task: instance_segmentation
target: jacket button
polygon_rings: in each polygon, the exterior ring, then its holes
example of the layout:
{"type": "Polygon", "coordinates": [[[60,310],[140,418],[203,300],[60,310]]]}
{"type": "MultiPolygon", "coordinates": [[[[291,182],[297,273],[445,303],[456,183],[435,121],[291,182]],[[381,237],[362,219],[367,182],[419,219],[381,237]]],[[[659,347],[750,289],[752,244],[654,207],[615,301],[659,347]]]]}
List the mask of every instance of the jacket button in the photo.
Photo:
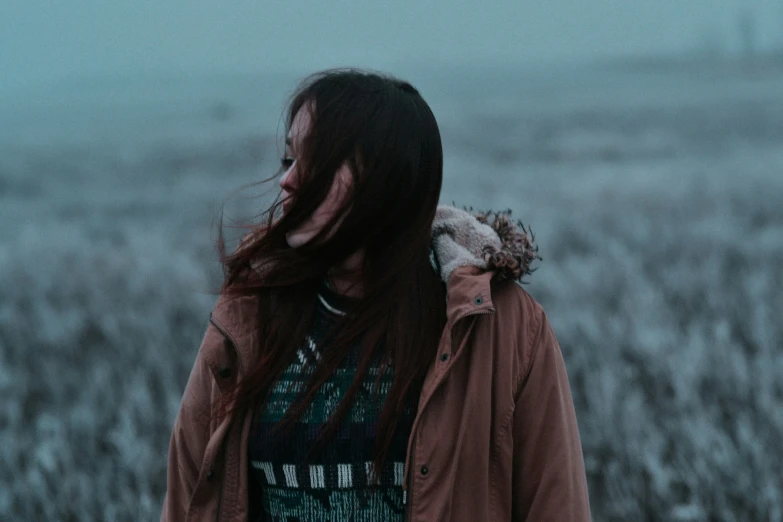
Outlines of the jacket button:
{"type": "Polygon", "coordinates": [[[440,355],[440,360],[444,362],[448,360],[449,356],[449,354],[448,353],[444,353],[440,355]]]}
{"type": "Polygon", "coordinates": [[[219,376],[224,379],[229,377],[231,374],[231,368],[224,366],[219,369],[219,376]]]}
{"type": "Polygon", "coordinates": [[[214,475],[213,469],[212,471],[211,469],[207,472],[206,477],[207,481],[211,481],[213,479],[214,475]]]}
{"type": "Polygon", "coordinates": [[[427,466],[422,466],[420,471],[422,475],[427,475],[429,471],[427,466]]]}
{"type": "Polygon", "coordinates": [[[481,305],[483,302],[483,298],[480,296],[474,298],[474,304],[477,305],[481,305]]]}

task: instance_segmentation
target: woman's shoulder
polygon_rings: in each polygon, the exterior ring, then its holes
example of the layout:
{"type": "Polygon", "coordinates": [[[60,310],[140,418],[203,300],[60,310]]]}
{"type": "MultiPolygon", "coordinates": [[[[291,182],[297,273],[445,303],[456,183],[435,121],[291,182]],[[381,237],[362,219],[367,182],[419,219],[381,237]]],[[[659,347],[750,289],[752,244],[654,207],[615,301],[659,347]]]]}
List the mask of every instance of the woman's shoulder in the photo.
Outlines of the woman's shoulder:
{"type": "Polygon", "coordinates": [[[523,334],[535,333],[541,327],[541,322],[547,318],[542,306],[519,282],[508,280],[498,283],[494,283],[491,290],[493,303],[495,308],[497,318],[500,323],[512,325],[516,333],[523,334]]]}
{"type": "Polygon", "coordinates": [[[258,294],[254,293],[239,294],[231,292],[224,287],[217,299],[210,315],[210,318],[228,333],[235,337],[241,336],[245,333],[253,330],[257,326],[259,301],[258,294]]]}
{"type": "Polygon", "coordinates": [[[543,331],[548,327],[548,320],[543,307],[520,283],[511,280],[492,285],[492,298],[495,311],[493,315],[494,328],[492,329],[497,337],[493,341],[503,348],[500,352],[511,358],[519,372],[520,376],[525,375],[530,366],[543,331]]]}

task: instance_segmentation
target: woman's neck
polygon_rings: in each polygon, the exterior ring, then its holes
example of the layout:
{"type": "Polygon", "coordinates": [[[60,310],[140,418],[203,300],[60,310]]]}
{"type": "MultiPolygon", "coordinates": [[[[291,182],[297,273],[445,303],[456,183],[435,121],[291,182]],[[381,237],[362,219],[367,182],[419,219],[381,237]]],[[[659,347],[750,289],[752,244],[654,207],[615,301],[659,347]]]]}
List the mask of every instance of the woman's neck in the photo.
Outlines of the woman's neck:
{"type": "Polygon", "coordinates": [[[357,298],[363,296],[363,290],[360,277],[353,274],[358,274],[363,261],[364,249],[361,249],[347,258],[340,266],[340,272],[349,271],[353,273],[349,275],[335,275],[330,272],[326,278],[328,287],[333,291],[338,294],[357,298]]]}

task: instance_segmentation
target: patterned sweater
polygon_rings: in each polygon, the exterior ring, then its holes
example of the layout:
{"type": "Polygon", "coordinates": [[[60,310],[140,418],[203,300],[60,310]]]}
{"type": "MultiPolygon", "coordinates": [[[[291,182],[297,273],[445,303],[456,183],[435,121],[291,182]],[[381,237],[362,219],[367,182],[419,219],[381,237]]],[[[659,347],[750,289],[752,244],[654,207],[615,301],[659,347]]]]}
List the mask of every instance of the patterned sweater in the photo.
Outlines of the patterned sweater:
{"type": "Polygon", "coordinates": [[[400,419],[378,484],[370,484],[375,439],[378,419],[393,378],[392,372],[387,370],[381,380],[377,402],[372,392],[378,373],[378,363],[373,364],[351,408],[333,437],[320,452],[305,460],[317,437],[319,428],[328,420],[351,384],[358,366],[358,351],[353,349],[339,367],[321,387],[303,416],[285,433],[270,433],[271,429],[281,421],[288,408],[307,384],[314,368],[303,364],[338,316],[351,306],[352,299],[335,293],[324,284],[320,289],[318,306],[305,343],[274,386],[264,411],[256,412],[258,424],[249,440],[249,502],[251,522],[318,522],[325,521],[394,522],[406,519],[402,485],[403,470],[408,438],[413,422],[413,408],[409,407],[400,419]]]}

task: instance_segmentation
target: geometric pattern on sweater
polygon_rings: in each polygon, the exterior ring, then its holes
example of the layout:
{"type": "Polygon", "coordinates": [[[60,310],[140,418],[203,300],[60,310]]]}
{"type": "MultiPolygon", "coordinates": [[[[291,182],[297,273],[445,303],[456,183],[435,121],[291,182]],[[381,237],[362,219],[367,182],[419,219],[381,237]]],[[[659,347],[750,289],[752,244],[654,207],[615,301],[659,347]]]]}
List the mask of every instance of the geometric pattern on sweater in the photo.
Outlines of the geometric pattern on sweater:
{"type": "Polygon", "coordinates": [[[370,483],[378,420],[393,377],[392,368],[387,368],[381,377],[377,398],[374,392],[379,371],[379,360],[374,361],[347,414],[330,440],[324,445],[322,450],[309,455],[322,427],[335,410],[352,382],[358,367],[359,355],[355,345],[338,368],[319,389],[304,414],[283,432],[272,432],[307,384],[314,370],[313,365],[304,363],[319,358],[314,349],[343,308],[351,305],[351,300],[322,286],[318,305],[305,342],[273,387],[263,412],[255,411],[254,428],[248,446],[250,520],[269,522],[311,522],[351,520],[358,522],[402,522],[405,518],[405,501],[402,489],[402,480],[408,439],[413,421],[413,406],[409,406],[399,419],[384,467],[380,470],[378,484],[370,483]]]}

